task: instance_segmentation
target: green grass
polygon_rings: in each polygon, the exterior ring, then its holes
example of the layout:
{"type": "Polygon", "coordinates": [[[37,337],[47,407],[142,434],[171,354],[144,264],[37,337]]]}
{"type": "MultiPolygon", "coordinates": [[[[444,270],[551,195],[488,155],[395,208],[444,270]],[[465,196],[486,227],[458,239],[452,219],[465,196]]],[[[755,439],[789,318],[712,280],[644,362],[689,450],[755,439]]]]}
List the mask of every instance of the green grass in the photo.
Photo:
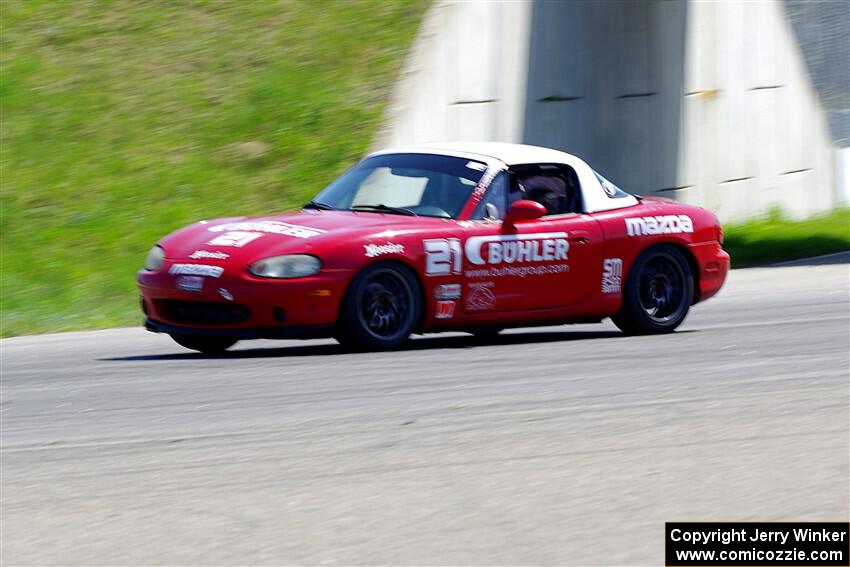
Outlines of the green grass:
{"type": "Polygon", "coordinates": [[[363,154],[378,125],[387,98],[428,0],[176,1],[0,0],[0,335],[9,335],[140,323],[134,276],[150,246],[161,236],[185,224],[204,218],[285,210],[303,202],[363,154]]]}
{"type": "Polygon", "coordinates": [[[743,224],[724,226],[725,240],[724,248],[731,254],[733,267],[752,266],[842,251],[850,250],[850,209],[838,209],[829,214],[800,221],[788,221],[778,212],[774,212],[765,219],[755,220],[743,224]]]}

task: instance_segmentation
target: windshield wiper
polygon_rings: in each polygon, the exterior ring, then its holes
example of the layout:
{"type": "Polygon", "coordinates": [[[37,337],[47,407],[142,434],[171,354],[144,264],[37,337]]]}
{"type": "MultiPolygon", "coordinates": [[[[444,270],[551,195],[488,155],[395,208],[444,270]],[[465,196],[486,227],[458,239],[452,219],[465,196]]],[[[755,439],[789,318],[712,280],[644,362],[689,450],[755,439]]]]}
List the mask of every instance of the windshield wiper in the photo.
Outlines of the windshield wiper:
{"type": "Polygon", "coordinates": [[[374,211],[414,216],[419,216],[414,211],[408,208],[390,206],[383,204],[361,204],[359,205],[355,205],[351,207],[351,211],[374,211]]]}
{"type": "Polygon", "coordinates": [[[315,201],[311,200],[301,208],[307,209],[328,210],[336,210],[336,207],[334,207],[325,203],[315,201]]]}

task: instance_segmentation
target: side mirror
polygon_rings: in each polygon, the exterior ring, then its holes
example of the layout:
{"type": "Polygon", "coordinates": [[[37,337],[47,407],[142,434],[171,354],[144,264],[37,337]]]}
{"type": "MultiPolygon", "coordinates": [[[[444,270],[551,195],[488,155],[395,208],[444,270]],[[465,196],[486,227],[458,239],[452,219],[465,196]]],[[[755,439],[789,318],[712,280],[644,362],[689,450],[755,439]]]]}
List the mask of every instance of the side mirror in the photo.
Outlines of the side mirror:
{"type": "Polygon", "coordinates": [[[513,203],[506,215],[504,222],[505,225],[511,225],[518,221],[525,220],[531,220],[541,218],[547,214],[546,208],[538,202],[529,200],[520,200],[513,203]]]}

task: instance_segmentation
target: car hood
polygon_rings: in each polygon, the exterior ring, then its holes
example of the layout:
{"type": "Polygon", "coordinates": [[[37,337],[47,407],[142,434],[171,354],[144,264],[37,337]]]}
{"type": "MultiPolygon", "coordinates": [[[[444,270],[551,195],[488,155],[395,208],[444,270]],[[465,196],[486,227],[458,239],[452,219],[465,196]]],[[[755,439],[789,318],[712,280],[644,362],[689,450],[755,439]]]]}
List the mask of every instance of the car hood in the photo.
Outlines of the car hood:
{"type": "Polygon", "coordinates": [[[201,261],[211,263],[240,261],[247,262],[275,255],[290,253],[315,253],[319,250],[338,249],[375,238],[386,238],[419,231],[445,227],[450,220],[440,218],[407,216],[368,212],[303,210],[296,212],[254,217],[234,217],[199,222],[177,231],[161,241],[168,259],[174,261],[201,261]]]}

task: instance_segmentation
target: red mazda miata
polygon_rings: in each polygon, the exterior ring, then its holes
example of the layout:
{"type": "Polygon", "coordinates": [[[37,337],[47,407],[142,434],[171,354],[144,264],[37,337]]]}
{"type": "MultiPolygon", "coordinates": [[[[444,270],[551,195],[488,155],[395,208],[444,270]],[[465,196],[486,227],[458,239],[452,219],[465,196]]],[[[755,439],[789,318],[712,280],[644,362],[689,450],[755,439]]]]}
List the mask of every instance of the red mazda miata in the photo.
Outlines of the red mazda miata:
{"type": "Polygon", "coordinates": [[[260,217],[242,217],[202,221],[172,233],[152,248],[138,277],[147,330],[169,334],[182,346],[203,352],[223,351],[241,339],[334,337],[344,344],[375,349],[399,346],[413,333],[459,330],[488,335],[507,327],[592,322],[608,317],[627,334],[669,333],[682,323],[691,305],[717,294],[730,268],[720,225],[712,212],[666,199],[634,196],[621,190],[581,160],[569,154],[540,147],[494,143],[455,143],[386,150],[371,154],[326,187],[299,211],[260,217]]]}

